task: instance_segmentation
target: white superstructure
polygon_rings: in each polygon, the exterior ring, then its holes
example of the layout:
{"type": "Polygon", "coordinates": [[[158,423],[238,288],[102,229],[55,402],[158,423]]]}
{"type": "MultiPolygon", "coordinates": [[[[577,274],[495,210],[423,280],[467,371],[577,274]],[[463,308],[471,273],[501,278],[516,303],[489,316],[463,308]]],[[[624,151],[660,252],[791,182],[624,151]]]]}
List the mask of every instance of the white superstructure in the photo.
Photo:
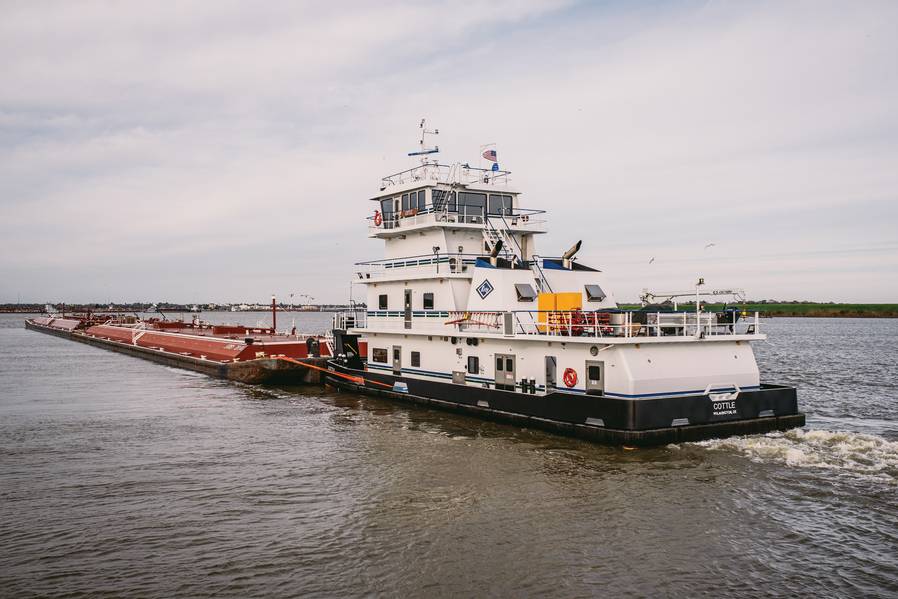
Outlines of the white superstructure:
{"type": "MultiPolygon", "coordinates": [[[[563,256],[542,256],[537,249],[536,238],[547,230],[544,211],[527,208],[506,171],[425,162],[418,166],[383,179],[380,191],[373,198],[374,214],[368,217],[368,237],[384,241],[385,259],[361,263],[355,277],[367,287],[366,313],[355,318],[349,331],[367,338],[367,369],[401,376],[539,394],[561,392],[637,398],[758,389],[760,376],[749,341],[763,339],[756,314],[745,320],[737,310],[724,313],[688,312],[647,308],[640,311],[619,310],[602,272],[575,261],[578,244],[563,256]]],[[[704,298],[698,286],[695,298],[704,298]]]]}

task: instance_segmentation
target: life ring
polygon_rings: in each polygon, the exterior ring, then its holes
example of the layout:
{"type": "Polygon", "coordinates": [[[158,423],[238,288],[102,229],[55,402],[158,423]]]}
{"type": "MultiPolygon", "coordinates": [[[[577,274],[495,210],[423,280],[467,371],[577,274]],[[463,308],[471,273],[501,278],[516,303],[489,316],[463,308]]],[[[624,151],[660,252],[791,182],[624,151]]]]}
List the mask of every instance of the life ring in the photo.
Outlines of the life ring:
{"type": "Polygon", "coordinates": [[[577,373],[573,368],[566,368],[563,374],[563,381],[566,386],[570,388],[574,387],[577,383],[578,378],[577,373]]]}
{"type": "Polygon", "coordinates": [[[383,221],[381,213],[377,210],[375,210],[374,214],[374,218],[373,218],[375,226],[379,226],[381,225],[383,221]]]}

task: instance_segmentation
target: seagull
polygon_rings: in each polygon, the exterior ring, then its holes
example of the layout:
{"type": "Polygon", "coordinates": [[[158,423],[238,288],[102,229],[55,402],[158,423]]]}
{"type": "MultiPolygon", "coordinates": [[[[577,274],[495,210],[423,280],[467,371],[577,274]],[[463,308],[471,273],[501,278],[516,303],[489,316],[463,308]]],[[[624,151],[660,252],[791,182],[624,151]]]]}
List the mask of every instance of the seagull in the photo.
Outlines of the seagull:
{"type": "Polygon", "coordinates": [[[706,250],[711,247],[716,246],[716,244],[712,242],[713,243],[709,243],[703,248],[706,250]]]}
{"type": "Polygon", "coordinates": [[[653,257],[649,260],[649,264],[651,264],[655,261],[655,257],[653,257]]]}

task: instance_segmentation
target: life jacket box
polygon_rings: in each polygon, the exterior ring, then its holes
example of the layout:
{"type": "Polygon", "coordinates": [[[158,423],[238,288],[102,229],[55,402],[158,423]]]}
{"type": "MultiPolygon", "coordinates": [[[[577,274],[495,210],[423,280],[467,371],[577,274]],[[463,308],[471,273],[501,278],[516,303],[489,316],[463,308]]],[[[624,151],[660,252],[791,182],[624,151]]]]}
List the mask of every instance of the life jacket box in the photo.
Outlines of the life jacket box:
{"type": "Polygon", "coordinates": [[[539,311],[537,327],[540,332],[548,331],[554,333],[566,328],[567,316],[564,312],[582,309],[583,294],[577,292],[561,292],[557,293],[539,293],[537,298],[539,311]],[[562,314],[553,314],[553,312],[562,312],[562,314]]]}

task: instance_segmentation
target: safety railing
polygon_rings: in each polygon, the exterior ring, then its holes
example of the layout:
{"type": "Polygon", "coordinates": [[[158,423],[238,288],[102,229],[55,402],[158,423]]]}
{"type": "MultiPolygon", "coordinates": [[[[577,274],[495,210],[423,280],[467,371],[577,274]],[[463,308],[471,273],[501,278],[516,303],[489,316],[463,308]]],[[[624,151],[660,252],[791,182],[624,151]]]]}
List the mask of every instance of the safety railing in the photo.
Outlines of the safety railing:
{"type": "Polygon", "coordinates": [[[354,310],[344,311],[335,313],[332,320],[333,328],[339,330],[361,329],[366,328],[366,312],[360,308],[354,310]]]}
{"type": "MultiPolygon", "coordinates": [[[[415,226],[438,223],[454,223],[487,226],[487,219],[500,216],[493,214],[485,213],[483,209],[473,209],[469,206],[463,206],[452,209],[446,204],[436,208],[432,205],[421,208],[412,208],[398,212],[386,213],[377,212],[367,218],[369,236],[392,232],[399,233],[415,226]]],[[[541,217],[546,211],[533,209],[515,209],[511,212],[501,215],[509,231],[543,232],[547,230],[547,220],[541,217]]]]}
{"type": "Polygon", "coordinates": [[[426,163],[382,178],[382,187],[420,181],[430,181],[448,184],[461,184],[480,183],[504,185],[509,184],[511,171],[496,170],[473,167],[467,164],[455,164],[451,165],[436,163],[426,163]]]}
{"type": "Polygon", "coordinates": [[[467,272],[476,263],[476,259],[481,256],[476,254],[448,253],[437,253],[433,254],[420,255],[356,263],[358,279],[373,279],[386,277],[400,273],[404,276],[419,274],[459,274],[467,272]]]}
{"type": "Polygon", "coordinates": [[[739,335],[751,335],[760,333],[759,313],[755,312],[747,316],[736,310],[717,312],[652,312],[630,311],[525,311],[450,313],[450,318],[445,323],[460,331],[489,333],[501,332],[507,335],[525,335],[563,337],[615,337],[619,338],[676,337],[704,338],[739,335]]]}

